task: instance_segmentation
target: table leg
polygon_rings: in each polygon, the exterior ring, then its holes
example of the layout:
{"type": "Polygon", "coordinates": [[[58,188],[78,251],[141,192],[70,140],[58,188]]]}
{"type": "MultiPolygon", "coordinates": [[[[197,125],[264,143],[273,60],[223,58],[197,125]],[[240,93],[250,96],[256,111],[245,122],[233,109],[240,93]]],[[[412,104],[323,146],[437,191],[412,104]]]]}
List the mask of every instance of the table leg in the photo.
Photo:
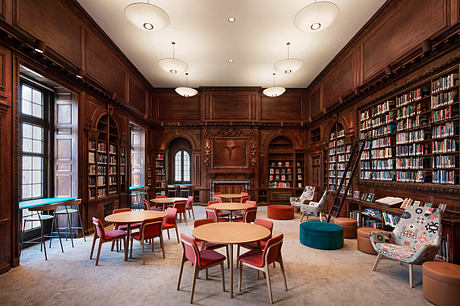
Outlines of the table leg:
{"type": "Polygon", "coordinates": [[[230,265],[229,269],[230,275],[230,297],[233,298],[233,244],[229,244],[229,259],[230,265]]]}
{"type": "Polygon", "coordinates": [[[128,261],[128,254],[129,246],[130,230],[130,223],[128,223],[127,226],[127,231],[125,247],[125,261],[128,261]]]}
{"type": "Polygon", "coordinates": [[[233,222],[233,217],[232,212],[234,211],[230,211],[230,220],[228,221],[233,222]]]}

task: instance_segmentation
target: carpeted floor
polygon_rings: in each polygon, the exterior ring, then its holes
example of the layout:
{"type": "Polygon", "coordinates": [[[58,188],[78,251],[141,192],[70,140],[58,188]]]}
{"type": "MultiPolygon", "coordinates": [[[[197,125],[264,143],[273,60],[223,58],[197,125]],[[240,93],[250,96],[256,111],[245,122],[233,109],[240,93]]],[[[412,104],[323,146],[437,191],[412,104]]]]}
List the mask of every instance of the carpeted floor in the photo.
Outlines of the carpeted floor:
{"type": "MultiPolygon", "coordinates": [[[[166,259],[162,259],[157,238],[155,242],[156,251],[152,254],[147,248],[146,266],[142,265],[142,253],[139,242],[135,243],[134,258],[124,263],[123,253],[110,252],[110,243],[104,244],[101,254],[100,266],[95,267],[95,260],[89,260],[92,236],[85,242],[81,239],[76,240],[75,248],[71,248],[70,241],[64,242],[65,253],[61,253],[58,247],[58,243],[54,243],[48,254],[48,261],[45,261],[38,245],[28,248],[22,253],[21,265],[0,276],[0,305],[141,305],[145,304],[160,305],[173,305],[188,304],[191,287],[193,269],[189,263],[185,265],[180,292],[176,290],[182,248],[176,241],[174,232],[171,240],[165,239],[166,259]]],[[[271,269],[273,297],[276,304],[321,305],[430,305],[423,299],[421,266],[414,267],[414,278],[415,288],[411,289],[408,283],[408,269],[396,262],[385,260],[381,262],[376,272],[370,271],[376,257],[356,250],[356,240],[345,240],[344,249],[329,251],[312,249],[299,243],[299,216],[294,220],[280,221],[274,220],[274,235],[284,232],[284,241],[282,251],[285,264],[289,291],[285,292],[279,266],[271,269]]],[[[265,279],[257,280],[255,270],[244,269],[243,274],[243,290],[240,294],[237,290],[237,269],[234,273],[235,298],[230,299],[228,290],[229,284],[229,272],[226,268],[226,292],[222,291],[220,269],[217,267],[210,269],[210,280],[204,280],[204,270],[200,274],[200,278],[197,282],[194,303],[204,305],[226,304],[231,305],[257,305],[270,303],[265,279]]],[[[184,222],[179,225],[179,232],[190,234],[194,225],[190,221],[187,227],[184,222]]],[[[195,215],[199,218],[204,218],[204,207],[195,207],[195,215]]],[[[266,207],[259,207],[258,218],[266,218],[266,207]]]]}

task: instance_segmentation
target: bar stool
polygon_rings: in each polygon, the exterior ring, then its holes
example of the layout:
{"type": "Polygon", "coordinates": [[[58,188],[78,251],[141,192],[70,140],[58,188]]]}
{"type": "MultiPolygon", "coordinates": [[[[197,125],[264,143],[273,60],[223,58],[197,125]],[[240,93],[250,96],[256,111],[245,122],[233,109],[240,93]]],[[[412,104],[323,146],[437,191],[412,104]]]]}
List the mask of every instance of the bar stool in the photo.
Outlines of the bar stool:
{"type": "Polygon", "coordinates": [[[168,197],[172,197],[171,196],[175,197],[177,196],[177,192],[178,186],[173,184],[169,184],[171,185],[167,185],[167,190],[168,188],[167,195],[168,197]],[[174,195],[171,195],[172,194],[174,195]]]}
{"type": "Polygon", "coordinates": [[[57,228],[57,236],[53,236],[52,233],[49,235],[44,234],[44,225],[45,221],[52,220],[54,221],[56,215],[43,214],[42,212],[52,211],[56,209],[57,205],[48,205],[44,206],[34,207],[27,209],[32,212],[36,212],[36,216],[32,214],[32,216],[23,218],[23,225],[21,239],[21,251],[24,244],[29,244],[40,243],[41,247],[41,252],[43,249],[46,261],[47,259],[47,254],[46,249],[45,238],[59,238],[62,253],[64,252],[61,238],[59,228],[57,228]],[[27,222],[40,222],[40,242],[33,241],[39,238],[35,238],[28,241],[24,241],[24,233],[25,227],[27,222]]]}
{"type": "Polygon", "coordinates": [[[183,185],[179,185],[180,189],[180,195],[181,197],[186,197],[190,196],[191,186],[192,185],[185,184],[181,184],[183,185]],[[183,194],[185,191],[185,196],[183,194]]]}
{"type": "MultiPolygon", "coordinates": [[[[81,230],[83,235],[84,241],[86,241],[85,234],[85,229],[84,231],[80,210],[82,200],[80,198],[75,200],[66,202],[59,204],[64,207],[55,211],[55,216],[66,216],[67,220],[65,229],[64,233],[66,233],[70,236],[72,247],[74,247],[73,238],[73,234],[72,230],[76,228],[77,232],[79,228],[81,230]],[[81,226],[73,226],[73,221],[72,214],[77,214],[81,226]]],[[[52,230],[57,228],[61,229],[58,224],[58,219],[54,218],[52,225],[52,230]]],[[[51,246],[51,239],[50,241],[50,248],[51,246]]],[[[54,233],[54,231],[51,232],[54,233]]]]}

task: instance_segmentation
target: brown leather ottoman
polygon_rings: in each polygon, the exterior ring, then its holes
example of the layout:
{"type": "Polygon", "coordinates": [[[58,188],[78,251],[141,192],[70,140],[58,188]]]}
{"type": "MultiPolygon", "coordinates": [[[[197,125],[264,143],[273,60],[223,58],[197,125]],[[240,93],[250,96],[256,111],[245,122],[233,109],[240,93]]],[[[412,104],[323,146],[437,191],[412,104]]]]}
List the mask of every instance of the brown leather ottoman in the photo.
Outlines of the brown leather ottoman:
{"type": "Polygon", "coordinates": [[[432,261],[423,263],[423,296],[430,302],[440,306],[449,305],[459,305],[460,301],[460,266],[454,264],[443,262],[432,261]]]}
{"type": "Polygon", "coordinates": [[[351,239],[355,239],[357,236],[357,222],[355,219],[338,217],[340,218],[334,218],[334,223],[343,227],[344,229],[344,238],[351,239]]]}
{"type": "Polygon", "coordinates": [[[294,207],[293,207],[289,205],[269,205],[267,209],[267,217],[272,219],[283,220],[293,219],[294,217],[294,207]]]}
{"type": "Polygon", "coordinates": [[[373,255],[377,255],[377,253],[374,248],[371,242],[370,241],[369,234],[370,232],[379,231],[384,231],[380,229],[371,228],[367,227],[362,227],[357,229],[357,249],[365,253],[371,254],[373,255]]]}

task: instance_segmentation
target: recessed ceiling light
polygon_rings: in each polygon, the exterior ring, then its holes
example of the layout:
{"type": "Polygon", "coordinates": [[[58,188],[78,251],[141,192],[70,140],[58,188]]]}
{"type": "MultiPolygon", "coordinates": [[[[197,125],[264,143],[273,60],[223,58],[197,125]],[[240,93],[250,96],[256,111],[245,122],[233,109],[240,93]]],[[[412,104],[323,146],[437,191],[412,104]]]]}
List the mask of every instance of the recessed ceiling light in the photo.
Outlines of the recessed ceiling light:
{"type": "Polygon", "coordinates": [[[154,28],[154,27],[151,23],[147,22],[143,24],[143,28],[147,30],[153,30],[154,28]]]}
{"type": "Polygon", "coordinates": [[[314,23],[309,27],[313,30],[317,30],[321,28],[321,23],[317,22],[315,23],[314,23]]]}
{"type": "Polygon", "coordinates": [[[228,59],[229,64],[230,63],[233,63],[234,61],[234,59],[228,59]]]}
{"type": "Polygon", "coordinates": [[[237,20],[236,19],[235,17],[229,17],[227,18],[228,22],[233,23],[237,20]]]}

